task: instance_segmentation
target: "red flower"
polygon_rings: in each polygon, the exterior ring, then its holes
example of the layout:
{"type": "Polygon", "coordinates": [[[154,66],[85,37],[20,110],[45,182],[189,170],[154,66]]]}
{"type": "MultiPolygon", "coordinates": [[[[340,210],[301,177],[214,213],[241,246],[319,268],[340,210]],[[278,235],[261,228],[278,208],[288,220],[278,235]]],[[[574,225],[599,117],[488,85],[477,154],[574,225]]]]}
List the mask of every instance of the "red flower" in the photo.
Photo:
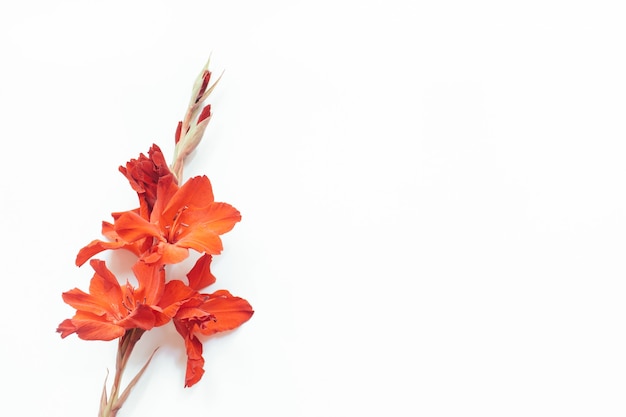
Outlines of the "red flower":
{"type": "MultiPolygon", "coordinates": [[[[119,167],[120,172],[127,178],[131,186],[138,194],[140,208],[132,210],[144,218],[149,219],[157,198],[157,190],[159,182],[163,182],[163,184],[176,183],[176,179],[170,170],[160,149],[157,145],[153,144],[148,153],[148,158],[142,152],[137,159],[132,159],[124,166],[119,167]]],[[[109,249],[126,249],[139,256],[150,250],[152,243],[152,238],[141,241],[136,241],[130,244],[120,239],[112,224],[108,222],[102,222],[102,233],[109,241],[94,240],[80,250],[76,259],[76,263],[79,267],[90,258],[101,251],[109,249]]],[[[119,213],[112,213],[113,218],[119,217],[119,213]]]]}
{"type": "Polygon", "coordinates": [[[172,165],[168,166],[159,147],[153,144],[146,155],[142,154],[118,168],[138,195],[139,207],[132,210],[112,213],[113,222],[102,222],[102,234],[106,239],[92,241],[78,252],[75,263],[80,266],[101,251],[126,249],[139,258],[132,269],[138,285],[122,284],[102,260],[92,259],[90,263],[95,272],[90,282],[88,293],[76,288],[62,294],[63,300],[76,310],[74,316],[61,322],[56,330],[64,338],[74,333],[80,338],[87,340],[118,340],[115,374],[109,395],[105,381],[100,402],[100,417],[114,417],[151,361],[153,354],[122,392],[121,386],[122,376],[134,347],[146,331],[172,321],[177,331],[183,338],[187,355],[185,388],[196,384],[205,372],[201,337],[235,329],[250,319],[254,312],[247,301],[224,290],[207,293],[199,292],[216,281],[210,269],[212,256],[222,251],[221,235],[231,230],[241,219],[240,212],[228,204],[214,201],[211,183],[206,176],[193,177],[181,185],[184,161],[198,145],[211,118],[211,106],[203,103],[217,83],[209,86],[211,75],[207,63],[192,88],[192,98],[184,118],[178,125],[172,165]],[[187,281],[166,278],[166,265],[181,262],[189,256],[189,248],[201,255],[187,275],[187,281]]]}
{"type": "Polygon", "coordinates": [[[180,262],[188,257],[188,249],[193,249],[200,253],[219,254],[223,248],[220,235],[230,231],[241,218],[240,212],[227,203],[215,202],[210,181],[206,176],[198,176],[190,179],[179,188],[173,181],[160,179],[157,188],[157,198],[149,219],[143,218],[137,210],[115,213],[113,228],[117,241],[111,242],[93,241],[79,252],[76,261],[77,265],[84,263],[88,258],[105,249],[125,248],[134,251],[140,248],[149,250],[140,255],[142,260],[149,263],[159,262],[167,264],[172,264],[180,262]]]}
{"type": "Polygon", "coordinates": [[[145,331],[163,325],[172,320],[179,334],[183,337],[188,358],[185,382],[186,387],[192,386],[200,380],[204,372],[203,347],[198,335],[209,336],[216,333],[235,329],[248,320],[254,313],[250,304],[242,298],[233,296],[226,290],[220,290],[210,294],[199,293],[197,289],[214,283],[215,279],[210,271],[211,255],[205,254],[196,263],[187,275],[189,286],[177,279],[165,283],[165,272],[162,264],[149,264],[139,261],[134,265],[133,270],[138,282],[138,288],[132,287],[128,282],[122,287],[103,261],[94,259],[90,263],[96,272],[90,283],[89,294],[77,289],[63,293],[63,300],[77,310],[73,318],[64,320],[57,329],[63,338],[73,333],[86,340],[112,340],[124,336],[129,330],[138,329],[145,331]]]}
{"type": "Polygon", "coordinates": [[[226,290],[222,290],[209,294],[198,294],[181,305],[173,319],[176,329],[184,340],[188,358],[187,363],[185,381],[185,387],[190,387],[200,380],[204,372],[204,358],[202,357],[203,347],[198,335],[208,336],[216,333],[235,329],[248,320],[254,313],[250,304],[242,298],[233,296],[226,290]]]}
{"type": "Polygon", "coordinates": [[[124,166],[119,167],[120,172],[127,178],[132,188],[137,192],[140,203],[140,213],[144,218],[148,218],[156,201],[157,195],[157,186],[160,181],[165,180],[177,182],[174,176],[170,170],[160,149],[155,143],[149,150],[147,158],[142,152],[138,159],[132,159],[124,166]]]}
{"type": "MultiPolygon", "coordinates": [[[[160,265],[150,265],[139,262],[132,268],[139,284],[137,288],[132,287],[128,282],[123,286],[119,284],[118,280],[106,266],[104,261],[94,259],[90,263],[95,273],[90,283],[89,294],[76,288],[64,293],[63,298],[65,302],[77,310],[73,318],[64,320],[59,326],[57,330],[63,338],[75,332],[81,339],[90,340],[111,340],[121,337],[128,330],[137,328],[147,330],[167,323],[170,319],[157,304],[161,300],[165,286],[164,268],[160,265]]],[[[176,312],[171,310],[172,316],[176,312]]]]}
{"type": "Polygon", "coordinates": [[[210,271],[211,255],[204,255],[199,259],[187,275],[189,285],[185,285],[181,280],[173,280],[167,283],[160,305],[167,314],[172,316],[174,324],[179,334],[183,337],[188,358],[185,380],[185,386],[190,387],[200,380],[204,372],[203,367],[204,363],[202,342],[196,335],[203,335],[208,336],[216,333],[235,329],[248,320],[254,314],[251,305],[244,299],[232,296],[228,291],[223,290],[217,291],[212,294],[201,294],[196,290],[215,283],[215,278],[210,271]]]}

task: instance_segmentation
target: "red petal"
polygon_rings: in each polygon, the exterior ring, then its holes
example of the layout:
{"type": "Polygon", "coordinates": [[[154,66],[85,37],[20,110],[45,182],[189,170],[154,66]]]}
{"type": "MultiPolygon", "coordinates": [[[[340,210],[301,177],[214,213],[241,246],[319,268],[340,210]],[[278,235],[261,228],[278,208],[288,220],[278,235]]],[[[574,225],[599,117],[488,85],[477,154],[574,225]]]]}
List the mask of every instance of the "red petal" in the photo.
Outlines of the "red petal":
{"type": "MultiPolygon", "coordinates": [[[[190,387],[194,385],[199,382],[205,372],[203,368],[205,362],[204,358],[201,356],[198,358],[193,359],[188,357],[186,368],[185,383],[185,387],[190,387]]],[[[194,341],[197,341],[198,339],[194,337],[194,341]]]]}
{"type": "Polygon", "coordinates": [[[160,238],[161,236],[161,231],[157,226],[149,222],[133,211],[126,211],[128,212],[119,213],[119,216],[115,220],[114,227],[119,236],[127,242],[131,243],[143,238],[150,236],[160,238]]]}
{"type": "Polygon", "coordinates": [[[184,247],[178,245],[162,242],[158,246],[157,251],[144,259],[148,263],[159,261],[164,264],[175,264],[183,261],[189,256],[188,249],[184,247]]]}
{"type": "Polygon", "coordinates": [[[151,307],[142,304],[136,307],[131,313],[123,319],[118,322],[117,324],[127,330],[134,328],[139,328],[145,330],[149,330],[153,328],[155,324],[155,315],[151,307]]]}
{"type": "Polygon", "coordinates": [[[190,287],[196,290],[200,290],[216,282],[216,277],[210,272],[210,267],[212,260],[212,256],[209,254],[205,254],[197,260],[194,266],[187,275],[189,286],[190,287]]]}
{"type": "Polygon", "coordinates": [[[189,306],[185,305],[180,308],[176,315],[176,320],[189,320],[195,323],[199,324],[203,322],[212,318],[212,314],[204,309],[197,306],[189,306]]]}
{"type": "Polygon", "coordinates": [[[73,323],[71,319],[67,319],[60,323],[56,331],[59,333],[61,333],[61,337],[64,338],[71,334],[76,332],[76,328],[73,323]]]}
{"type": "Polygon", "coordinates": [[[189,179],[180,187],[167,203],[162,212],[163,217],[170,219],[184,206],[193,207],[202,207],[212,203],[214,199],[211,183],[207,176],[197,176],[189,179]]]}
{"type": "Polygon", "coordinates": [[[185,212],[184,220],[189,226],[185,228],[181,228],[182,232],[178,237],[177,245],[184,247],[188,247],[202,253],[217,254],[221,253],[223,247],[219,235],[231,230],[237,222],[241,220],[241,215],[235,208],[225,203],[213,203],[200,209],[190,209],[185,212]]]}
{"type": "Polygon", "coordinates": [[[105,262],[97,259],[92,259],[90,264],[96,273],[90,282],[89,292],[94,298],[102,301],[103,305],[112,306],[119,306],[119,304],[122,299],[122,291],[118,281],[114,274],[107,268],[105,262]]]}
{"type": "Polygon", "coordinates": [[[162,264],[149,264],[139,261],[132,268],[139,284],[136,293],[136,298],[146,304],[151,305],[158,303],[163,293],[165,285],[165,272],[162,264]]]}
{"type": "Polygon", "coordinates": [[[71,290],[63,293],[62,296],[64,302],[77,310],[91,313],[100,316],[112,313],[111,312],[110,308],[106,302],[82,291],[82,290],[75,288],[71,290]]]}
{"type": "Polygon", "coordinates": [[[81,266],[89,259],[95,255],[105,250],[110,249],[117,249],[121,248],[125,246],[125,242],[121,241],[113,242],[106,242],[99,240],[94,240],[79,251],[76,258],[75,263],[77,266],[81,266]]]}
{"type": "Polygon", "coordinates": [[[203,309],[209,312],[214,316],[216,320],[205,322],[199,331],[203,334],[210,335],[220,332],[235,329],[250,319],[254,312],[250,304],[244,299],[232,296],[228,291],[222,290],[209,295],[211,298],[202,305],[203,309]]]}
{"type": "Polygon", "coordinates": [[[202,253],[207,253],[216,255],[221,253],[223,246],[220,237],[212,231],[207,229],[201,229],[195,226],[192,230],[188,230],[184,237],[177,242],[178,246],[190,248],[202,253]]]}
{"type": "Polygon", "coordinates": [[[159,146],[153,143],[148,152],[148,156],[154,165],[154,169],[160,176],[165,175],[170,172],[165,158],[159,146]]]}
{"type": "MultiPolygon", "coordinates": [[[[164,177],[159,180],[157,187],[157,198],[153,208],[150,220],[154,222],[161,221],[162,223],[161,217],[172,198],[176,195],[179,188],[173,176],[169,177],[164,177]]],[[[163,223],[160,227],[164,227],[167,223],[163,223]]]]}
{"type": "Polygon", "coordinates": [[[72,318],[72,322],[76,328],[76,333],[78,337],[84,340],[113,340],[122,336],[125,332],[124,328],[115,324],[106,321],[101,317],[87,313],[79,312],[72,318]]]}
{"type": "Polygon", "coordinates": [[[203,350],[202,344],[199,340],[184,323],[175,320],[174,323],[177,330],[184,340],[188,358],[187,362],[185,380],[185,387],[191,387],[199,381],[204,373],[203,367],[204,363],[204,360],[202,356],[203,350]]]}
{"type": "Polygon", "coordinates": [[[241,215],[239,211],[229,204],[220,202],[214,202],[204,207],[192,208],[184,212],[183,217],[186,223],[192,225],[200,224],[204,227],[208,228],[214,232],[221,235],[233,229],[234,225],[241,220],[241,215]]]}
{"type": "Polygon", "coordinates": [[[121,289],[115,277],[106,267],[103,261],[97,260],[92,260],[91,264],[96,272],[90,282],[90,293],[88,294],[76,288],[62,294],[63,299],[66,303],[80,311],[89,312],[101,316],[108,314],[115,315],[119,313],[118,309],[121,298],[121,289]]]}
{"type": "Polygon", "coordinates": [[[108,341],[116,339],[124,335],[126,330],[119,326],[109,323],[101,322],[97,322],[78,322],[76,333],[78,337],[84,340],[99,340],[108,341]]]}
{"type": "Polygon", "coordinates": [[[211,117],[211,105],[210,104],[206,106],[205,106],[202,111],[198,118],[197,123],[199,124],[204,120],[210,117],[211,117]]]}
{"type": "Polygon", "coordinates": [[[181,136],[182,125],[182,121],[179,121],[175,132],[175,143],[176,145],[179,141],[181,136]]]}
{"type": "Polygon", "coordinates": [[[199,90],[197,95],[196,102],[200,99],[205,92],[208,86],[211,76],[211,72],[207,70],[205,70],[203,74],[203,77],[202,84],[199,90]]]}
{"type": "Polygon", "coordinates": [[[170,317],[174,317],[180,306],[185,302],[197,294],[197,292],[189,287],[179,280],[170,280],[165,286],[164,292],[158,305],[162,308],[163,312],[170,317]]]}

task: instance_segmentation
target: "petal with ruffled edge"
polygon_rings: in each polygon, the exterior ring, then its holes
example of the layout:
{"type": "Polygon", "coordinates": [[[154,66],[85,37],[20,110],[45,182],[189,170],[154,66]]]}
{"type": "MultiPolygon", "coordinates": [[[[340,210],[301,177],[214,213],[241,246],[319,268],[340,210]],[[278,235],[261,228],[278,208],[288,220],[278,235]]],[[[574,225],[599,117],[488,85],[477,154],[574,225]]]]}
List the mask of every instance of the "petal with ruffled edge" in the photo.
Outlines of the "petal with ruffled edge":
{"type": "Polygon", "coordinates": [[[197,329],[204,335],[211,335],[216,333],[235,329],[250,319],[254,313],[250,304],[243,298],[232,296],[227,290],[220,290],[208,295],[209,298],[202,304],[201,308],[206,311],[211,313],[214,319],[202,323],[197,329]]]}
{"type": "Polygon", "coordinates": [[[185,380],[185,387],[190,387],[197,383],[202,377],[205,372],[203,368],[205,362],[202,355],[203,351],[203,346],[201,342],[193,333],[193,331],[188,327],[193,327],[189,323],[185,323],[175,320],[174,322],[176,330],[183,338],[187,354],[187,358],[185,380]]]}

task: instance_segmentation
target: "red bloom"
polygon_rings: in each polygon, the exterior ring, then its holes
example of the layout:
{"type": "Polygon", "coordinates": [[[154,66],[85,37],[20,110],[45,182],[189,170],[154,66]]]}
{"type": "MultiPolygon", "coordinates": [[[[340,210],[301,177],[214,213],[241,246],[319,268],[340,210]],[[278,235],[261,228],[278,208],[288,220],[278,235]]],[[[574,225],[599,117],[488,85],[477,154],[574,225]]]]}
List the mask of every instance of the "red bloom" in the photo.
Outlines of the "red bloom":
{"type": "MultiPolygon", "coordinates": [[[[147,330],[167,323],[170,319],[157,304],[161,300],[165,286],[165,279],[163,266],[157,264],[151,265],[139,262],[132,268],[139,284],[137,288],[132,287],[128,282],[122,287],[117,279],[101,260],[92,260],[90,263],[95,273],[90,283],[89,294],[76,288],[64,293],[63,298],[65,302],[78,310],[73,318],[64,320],[59,326],[57,330],[63,338],[73,333],[86,340],[111,340],[121,337],[128,330],[136,328],[147,330]]],[[[176,311],[171,311],[172,316],[176,311]]]]}
{"type": "Polygon", "coordinates": [[[177,181],[170,170],[160,149],[155,143],[148,152],[148,158],[142,152],[138,159],[132,159],[124,166],[119,167],[120,172],[127,178],[132,188],[137,192],[140,203],[140,213],[143,217],[148,218],[156,201],[157,195],[157,187],[160,180],[177,181]]]}
{"type": "Polygon", "coordinates": [[[149,248],[148,252],[142,253],[141,260],[150,263],[159,262],[169,264],[179,263],[188,257],[188,249],[193,249],[201,253],[219,254],[223,248],[220,235],[230,231],[241,218],[240,212],[227,203],[215,202],[210,181],[206,176],[198,176],[190,179],[179,188],[172,180],[160,180],[157,189],[157,198],[149,220],[142,217],[137,210],[128,211],[114,214],[113,230],[118,240],[113,242],[93,241],[79,252],[76,261],[77,265],[81,265],[90,257],[103,250],[123,248],[133,250],[149,248]]]}
{"type": "Polygon", "coordinates": [[[172,316],[174,324],[179,334],[183,337],[188,358],[185,380],[185,386],[190,387],[200,380],[204,372],[203,368],[204,360],[202,356],[203,346],[197,335],[204,335],[208,336],[220,332],[235,329],[248,320],[254,314],[251,305],[244,299],[232,296],[228,291],[221,290],[211,294],[202,294],[197,291],[198,288],[203,288],[215,282],[215,278],[210,271],[211,255],[203,255],[196,263],[187,276],[190,285],[185,285],[181,280],[173,280],[167,283],[163,296],[159,304],[167,315],[172,316]]]}
{"type": "Polygon", "coordinates": [[[183,337],[188,358],[185,382],[186,387],[192,386],[200,380],[204,372],[203,367],[202,344],[198,336],[202,335],[209,336],[216,333],[235,329],[248,320],[254,313],[249,303],[242,298],[233,296],[226,290],[220,290],[210,294],[199,293],[196,288],[202,288],[215,282],[215,278],[210,271],[211,255],[205,254],[198,261],[187,275],[189,286],[177,279],[165,283],[165,272],[162,264],[149,264],[139,261],[134,265],[133,270],[138,282],[138,288],[132,287],[128,282],[122,287],[103,261],[94,259],[90,263],[96,272],[90,283],[89,294],[77,289],[63,293],[63,300],[77,310],[73,318],[64,320],[57,329],[63,338],[73,333],[86,340],[111,340],[122,337],[128,330],[137,329],[146,330],[163,325],[172,320],[179,334],[183,337]]]}
{"type": "Polygon", "coordinates": [[[203,347],[198,335],[208,336],[216,333],[235,329],[248,320],[254,313],[250,304],[242,298],[233,296],[226,290],[221,290],[211,294],[198,294],[181,305],[173,319],[176,329],[184,340],[188,358],[185,380],[185,387],[190,387],[199,381],[203,374],[204,358],[202,357],[203,347]]]}
{"type": "MultiPolygon", "coordinates": [[[[132,211],[146,219],[149,219],[157,198],[157,190],[159,182],[165,184],[176,183],[176,179],[170,170],[159,147],[154,143],[148,152],[148,158],[142,152],[137,159],[132,159],[124,166],[119,167],[120,172],[127,178],[131,186],[138,194],[140,207],[132,211]]],[[[80,250],[76,259],[76,263],[79,267],[90,258],[101,251],[109,249],[126,249],[139,256],[150,250],[153,242],[151,238],[129,243],[124,241],[119,237],[112,224],[108,222],[102,222],[102,234],[110,240],[108,241],[94,240],[80,250]]],[[[119,213],[112,213],[113,218],[118,218],[119,213]]]]}

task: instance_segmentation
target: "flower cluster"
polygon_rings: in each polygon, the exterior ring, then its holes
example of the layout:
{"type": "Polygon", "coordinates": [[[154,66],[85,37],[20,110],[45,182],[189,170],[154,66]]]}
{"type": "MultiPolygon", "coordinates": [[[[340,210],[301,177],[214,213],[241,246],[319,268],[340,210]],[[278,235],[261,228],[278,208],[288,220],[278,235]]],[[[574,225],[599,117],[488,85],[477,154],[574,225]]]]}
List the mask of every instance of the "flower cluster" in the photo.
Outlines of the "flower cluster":
{"type": "MultiPolygon", "coordinates": [[[[179,124],[176,134],[175,162],[170,170],[159,147],[153,144],[147,155],[142,154],[119,168],[138,196],[139,207],[131,210],[112,213],[113,222],[102,222],[102,233],[107,240],[94,240],[81,249],[76,258],[76,266],[89,262],[94,271],[88,293],[76,288],[62,294],[63,300],[77,311],[75,315],[61,323],[57,330],[63,338],[75,333],[79,338],[86,340],[119,340],[118,369],[121,373],[131,349],[144,332],[171,322],[184,341],[187,357],[185,387],[192,386],[202,378],[204,362],[200,337],[237,328],[252,316],[253,310],[247,301],[224,290],[207,293],[201,291],[216,281],[210,269],[212,257],[222,251],[221,235],[231,230],[242,219],[239,211],[229,204],[215,201],[210,180],[205,176],[195,176],[179,185],[184,158],[197,145],[210,117],[210,105],[205,106],[200,112],[201,103],[216,84],[208,88],[210,73],[205,67],[194,87],[192,98],[185,120],[179,124]],[[123,249],[135,254],[138,259],[132,268],[136,287],[127,280],[123,285],[103,261],[92,257],[104,251],[123,249]],[[168,265],[177,264],[188,258],[190,249],[198,253],[196,262],[184,277],[170,276],[168,265]]],[[[116,392],[108,401],[105,388],[100,415],[114,415],[116,410],[103,414],[102,408],[119,408],[125,398],[119,399],[116,392]]]]}

